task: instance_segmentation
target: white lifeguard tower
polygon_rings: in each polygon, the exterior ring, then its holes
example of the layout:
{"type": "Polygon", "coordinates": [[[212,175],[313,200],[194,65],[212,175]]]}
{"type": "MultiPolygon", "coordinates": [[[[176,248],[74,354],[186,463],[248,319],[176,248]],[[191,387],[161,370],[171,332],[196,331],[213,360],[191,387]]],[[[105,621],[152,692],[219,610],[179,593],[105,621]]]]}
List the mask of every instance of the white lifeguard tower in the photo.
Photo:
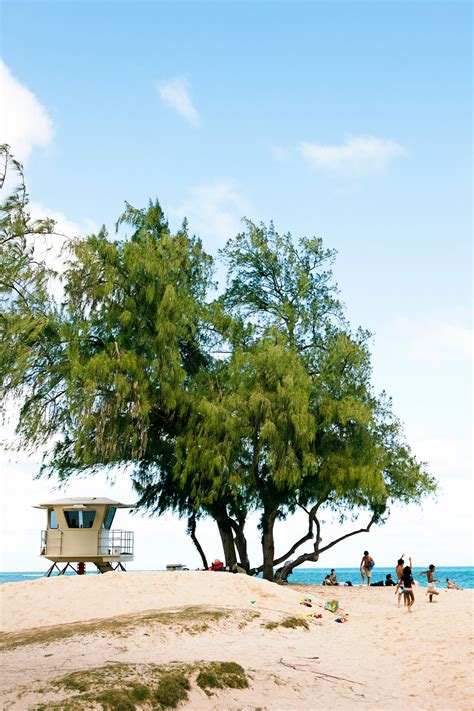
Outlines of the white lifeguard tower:
{"type": "Polygon", "coordinates": [[[134,506],[105,498],[86,498],[70,498],[38,504],[35,508],[47,510],[47,528],[41,532],[41,556],[53,562],[46,574],[48,578],[56,568],[62,576],[70,566],[78,575],[85,573],[85,563],[90,562],[94,563],[101,574],[113,570],[125,570],[124,563],[133,561],[134,545],[134,534],[130,531],[111,529],[117,509],[133,508],[134,506]],[[72,566],[73,562],[78,564],[77,569],[72,566]],[[62,569],[59,564],[66,564],[62,569]]]}

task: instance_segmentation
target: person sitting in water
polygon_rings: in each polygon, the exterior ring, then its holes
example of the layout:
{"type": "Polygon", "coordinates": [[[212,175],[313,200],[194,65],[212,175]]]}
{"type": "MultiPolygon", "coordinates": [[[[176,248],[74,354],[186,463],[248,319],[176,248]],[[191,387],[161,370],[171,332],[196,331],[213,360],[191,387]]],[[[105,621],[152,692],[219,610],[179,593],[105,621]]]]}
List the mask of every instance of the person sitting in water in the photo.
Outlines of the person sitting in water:
{"type": "Polygon", "coordinates": [[[393,586],[397,584],[392,580],[392,576],[390,573],[386,575],[385,583],[385,586],[393,586]]]}
{"type": "Polygon", "coordinates": [[[457,584],[457,583],[453,581],[448,578],[446,578],[447,587],[448,589],[463,590],[463,588],[460,588],[457,584]]]}

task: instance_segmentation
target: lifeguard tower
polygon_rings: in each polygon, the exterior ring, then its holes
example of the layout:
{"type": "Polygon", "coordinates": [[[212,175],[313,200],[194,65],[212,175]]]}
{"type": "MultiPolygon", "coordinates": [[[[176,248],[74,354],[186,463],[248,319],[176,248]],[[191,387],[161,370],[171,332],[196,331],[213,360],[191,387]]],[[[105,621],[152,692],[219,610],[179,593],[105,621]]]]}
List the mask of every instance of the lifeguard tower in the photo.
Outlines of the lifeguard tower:
{"type": "Polygon", "coordinates": [[[130,531],[111,529],[117,509],[133,508],[134,506],[105,498],[92,498],[69,498],[40,504],[34,508],[44,509],[47,513],[47,528],[41,532],[41,556],[53,562],[46,574],[49,578],[55,569],[63,575],[69,567],[78,574],[84,574],[86,562],[94,563],[101,574],[113,570],[125,570],[124,563],[133,561],[134,545],[134,534],[130,531]],[[78,563],[77,569],[73,567],[72,562],[78,563]]]}

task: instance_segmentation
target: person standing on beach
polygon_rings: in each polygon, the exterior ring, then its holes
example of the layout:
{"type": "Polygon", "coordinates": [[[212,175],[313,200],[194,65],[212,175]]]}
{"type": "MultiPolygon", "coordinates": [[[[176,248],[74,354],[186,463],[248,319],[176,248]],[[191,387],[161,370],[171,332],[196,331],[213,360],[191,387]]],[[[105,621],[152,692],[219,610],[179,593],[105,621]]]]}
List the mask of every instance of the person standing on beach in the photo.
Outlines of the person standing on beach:
{"type": "Polygon", "coordinates": [[[428,586],[427,594],[429,595],[429,603],[433,602],[433,595],[439,595],[439,591],[436,588],[435,582],[440,582],[440,579],[434,579],[434,575],[436,568],[432,563],[428,570],[420,572],[417,576],[425,575],[427,576],[428,586]]]}
{"type": "Polygon", "coordinates": [[[371,556],[370,556],[368,551],[364,551],[364,554],[360,564],[360,570],[363,583],[364,581],[364,577],[367,576],[367,586],[370,586],[371,576],[373,567],[375,566],[375,562],[371,556]]]}
{"type": "Polygon", "coordinates": [[[408,612],[411,613],[411,608],[415,601],[413,586],[414,582],[412,572],[412,560],[410,556],[409,560],[411,565],[404,567],[401,579],[398,583],[396,593],[402,585],[403,587],[404,600],[408,607],[408,612]]]}
{"type": "MultiPolygon", "coordinates": [[[[397,581],[399,583],[401,582],[404,565],[404,552],[398,560],[395,570],[397,581]]],[[[397,601],[397,606],[400,607],[400,603],[401,597],[403,593],[403,585],[400,585],[397,589],[398,596],[397,601]]],[[[403,604],[406,604],[405,599],[403,604]]]]}

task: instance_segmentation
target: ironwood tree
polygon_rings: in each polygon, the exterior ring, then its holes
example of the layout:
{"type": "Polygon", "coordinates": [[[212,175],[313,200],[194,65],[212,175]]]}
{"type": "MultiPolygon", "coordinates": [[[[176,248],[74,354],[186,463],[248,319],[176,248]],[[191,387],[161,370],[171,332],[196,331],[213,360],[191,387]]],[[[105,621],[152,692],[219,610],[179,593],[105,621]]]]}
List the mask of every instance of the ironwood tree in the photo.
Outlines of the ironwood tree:
{"type": "Polygon", "coordinates": [[[207,558],[196,536],[196,523],[205,515],[215,520],[228,566],[236,564],[273,580],[274,569],[310,540],[313,546],[280,571],[280,577],[304,561],[316,561],[325,550],[385,519],[392,502],[414,503],[435,490],[434,480],[412,454],[386,394],[375,395],[372,385],[368,332],[350,330],[330,269],[335,256],[318,238],[293,239],[290,235],[279,235],[273,227],[245,221],[243,232],[230,240],[221,254],[228,268],[228,285],[220,298],[209,300],[213,263],[199,239],[189,234],[187,222],[173,235],[157,200],[140,210],[127,204],[112,236],[103,228],[96,234],[68,241],[60,303],[47,286],[54,273],[46,259],[38,259],[34,241],[55,230],[52,221],[32,221],[21,168],[3,147],[5,166],[17,171],[21,185],[2,203],[1,234],[0,394],[4,408],[9,399],[20,403],[17,431],[20,447],[48,445],[41,471],[65,481],[72,476],[109,467],[131,476],[139,496],[138,508],[159,515],[170,509],[187,518],[189,532],[207,568],[207,558]],[[368,523],[322,546],[321,513],[327,509],[337,513],[342,521],[366,510],[368,523]],[[275,551],[274,524],[300,509],[307,513],[307,529],[283,551],[275,551]],[[263,561],[250,564],[245,526],[250,512],[259,514],[263,561]]]}

